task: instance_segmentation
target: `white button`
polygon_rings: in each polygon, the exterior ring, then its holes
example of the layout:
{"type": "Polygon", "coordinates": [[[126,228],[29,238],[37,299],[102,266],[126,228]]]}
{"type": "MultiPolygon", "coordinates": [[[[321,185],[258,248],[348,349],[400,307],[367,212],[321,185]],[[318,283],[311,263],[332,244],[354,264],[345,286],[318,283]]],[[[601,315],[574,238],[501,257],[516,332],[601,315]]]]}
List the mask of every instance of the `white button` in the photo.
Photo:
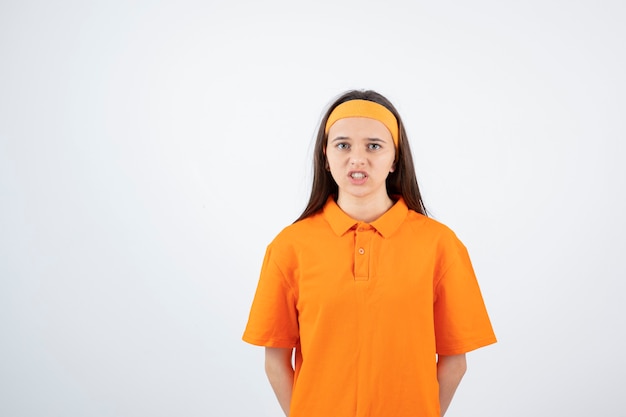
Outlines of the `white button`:
{"type": "Polygon", "coordinates": [[[363,255],[365,251],[363,248],[359,248],[358,250],[359,254],[363,255]]]}

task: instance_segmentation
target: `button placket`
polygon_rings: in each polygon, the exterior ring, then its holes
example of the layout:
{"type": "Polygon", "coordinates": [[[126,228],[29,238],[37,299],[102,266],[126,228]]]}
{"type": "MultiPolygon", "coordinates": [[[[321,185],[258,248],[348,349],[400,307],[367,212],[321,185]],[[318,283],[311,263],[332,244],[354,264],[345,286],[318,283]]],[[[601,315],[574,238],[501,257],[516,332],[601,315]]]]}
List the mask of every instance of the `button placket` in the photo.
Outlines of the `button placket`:
{"type": "Polygon", "coordinates": [[[369,280],[370,272],[369,268],[370,262],[370,244],[373,232],[369,226],[359,225],[356,230],[355,235],[355,267],[354,276],[356,281],[364,281],[369,280]]]}

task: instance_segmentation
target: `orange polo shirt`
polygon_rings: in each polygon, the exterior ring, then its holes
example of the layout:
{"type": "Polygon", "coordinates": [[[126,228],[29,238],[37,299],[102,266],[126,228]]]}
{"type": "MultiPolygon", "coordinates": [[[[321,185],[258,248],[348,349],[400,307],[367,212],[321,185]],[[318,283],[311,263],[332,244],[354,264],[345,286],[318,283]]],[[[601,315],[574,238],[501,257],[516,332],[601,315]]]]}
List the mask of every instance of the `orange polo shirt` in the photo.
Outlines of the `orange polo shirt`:
{"type": "Polygon", "coordinates": [[[243,340],[259,346],[296,348],[295,371],[290,417],[433,417],[440,416],[436,370],[436,354],[449,355],[464,353],[496,341],[466,249],[450,229],[434,220],[410,210],[401,198],[379,219],[368,224],[351,219],[330,197],[322,212],[286,227],[268,246],[243,340]]]}

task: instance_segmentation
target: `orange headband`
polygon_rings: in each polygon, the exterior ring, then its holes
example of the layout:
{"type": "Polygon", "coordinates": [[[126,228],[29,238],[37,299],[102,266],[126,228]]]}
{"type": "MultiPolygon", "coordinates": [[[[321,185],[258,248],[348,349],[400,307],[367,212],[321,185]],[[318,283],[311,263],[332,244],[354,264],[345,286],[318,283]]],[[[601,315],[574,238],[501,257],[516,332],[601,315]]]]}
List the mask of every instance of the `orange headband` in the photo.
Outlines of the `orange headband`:
{"type": "Polygon", "coordinates": [[[337,121],[341,119],[353,117],[363,117],[377,120],[384,124],[390,132],[397,149],[398,143],[398,123],[396,118],[391,111],[384,106],[373,101],[356,99],[344,102],[337,106],[330,114],[326,123],[325,129],[325,133],[328,134],[330,127],[337,121]]]}

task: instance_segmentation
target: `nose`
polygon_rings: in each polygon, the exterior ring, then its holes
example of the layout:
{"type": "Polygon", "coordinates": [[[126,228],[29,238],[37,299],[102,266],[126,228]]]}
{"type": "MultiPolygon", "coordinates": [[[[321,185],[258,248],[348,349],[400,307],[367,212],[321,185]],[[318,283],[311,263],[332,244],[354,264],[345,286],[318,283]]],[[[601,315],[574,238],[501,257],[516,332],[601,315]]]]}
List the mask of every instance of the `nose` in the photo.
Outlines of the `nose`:
{"type": "Polygon", "coordinates": [[[353,150],[350,155],[350,162],[351,166],[361,166],[365,164],[366,157],[365,156],[363,151],[357,150],[353,150]]]}

